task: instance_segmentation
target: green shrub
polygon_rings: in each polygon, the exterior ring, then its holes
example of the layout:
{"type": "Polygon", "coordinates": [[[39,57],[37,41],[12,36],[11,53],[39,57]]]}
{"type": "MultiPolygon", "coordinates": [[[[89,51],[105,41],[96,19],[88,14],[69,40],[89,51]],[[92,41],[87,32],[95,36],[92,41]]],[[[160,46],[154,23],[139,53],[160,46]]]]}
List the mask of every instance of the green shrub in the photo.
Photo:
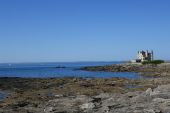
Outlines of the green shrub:
{"type": "Polygon", "coordinates": [[[146,64],[150,64],[150,61],[143,61],[142,64],[145,65],[146,64]]]}
{"type": "Polygon", "coordinates": [[[146,64],[152,64],[156,65],[159,64],[164,63],[164,60],[155,60],[151,61],[145,61],[141,63],[145,65],[146,64]]]}
{"type": "Polygon", "coordinates": [[[164,60],[155,60],[151,61],[151,64],[159,64],[164,63],[164,60]]]}

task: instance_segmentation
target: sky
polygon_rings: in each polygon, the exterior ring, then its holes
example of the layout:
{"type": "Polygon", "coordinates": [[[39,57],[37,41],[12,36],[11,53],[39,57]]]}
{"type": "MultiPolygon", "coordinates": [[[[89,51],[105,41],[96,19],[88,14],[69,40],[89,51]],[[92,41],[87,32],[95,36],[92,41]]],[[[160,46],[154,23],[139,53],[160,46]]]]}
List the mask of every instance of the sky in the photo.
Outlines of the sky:
{"type": "Polygon", "coordinates": [[[137,50],[153,50],[155,54],[155,59],[160,59],[169,60],[170,58],[170,0],[0,0],[0,63],[17,62],[57,62],[90,61],[113,61],[130,60],[136,58],[137,50]]]}

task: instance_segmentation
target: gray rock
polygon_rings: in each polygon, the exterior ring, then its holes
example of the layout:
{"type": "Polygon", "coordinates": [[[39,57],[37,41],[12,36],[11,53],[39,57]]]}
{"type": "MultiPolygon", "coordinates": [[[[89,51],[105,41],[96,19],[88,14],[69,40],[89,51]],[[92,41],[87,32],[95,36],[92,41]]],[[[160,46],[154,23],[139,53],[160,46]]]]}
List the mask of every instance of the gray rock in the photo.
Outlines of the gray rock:
{"type": "Polygon", "coordinates": [[[144,112],[147,113],[154,113],[156,112],[152,109],[144,109],[144,112]]]}
{"type": "Polygon", "coordinates": [[[130,92],[123,94],[109,94],[101,93],[100,95],[91,97],[83,95],[79,95],[74,97],[62,97],[51,100],[44,106],[44,112],[47,113],[166,113],[170,112],[170,85],[162,85],[154,89],[149,88],[145,91],[141,92],[138,91],[134,92],[130,92]]]}
{"type": "Polygon", "coordinates": [[[46,107],[44,110],[45,113],[48,113],[53,111],[53,107],[46,107]]]}
{"type": "Polygon", "coordinates": [[[151,88],[148,88],[145,93],[146,95],[147,96],[153,95],[152,94],[153,92],[151,88]]]}
{"type": "Polygon", "coordinates": [[[95,107],[94,103],[90,102],[91,103],[86,103],[80,106],[81,109],[86,110],[93,109],[95,107]]]}

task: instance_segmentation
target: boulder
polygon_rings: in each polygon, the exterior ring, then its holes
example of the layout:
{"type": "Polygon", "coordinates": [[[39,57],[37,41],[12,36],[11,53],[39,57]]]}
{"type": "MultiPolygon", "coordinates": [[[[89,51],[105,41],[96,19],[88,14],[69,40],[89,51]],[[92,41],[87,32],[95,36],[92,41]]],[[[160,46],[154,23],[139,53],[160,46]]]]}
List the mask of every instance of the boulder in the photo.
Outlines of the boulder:
{"type": "Polygon", "coordinates": [[[80,108],[84,110],[94,109],[93,108],[95,107],[94,103],[90,102],[91,103],[86,103],[81,105],[80,108]]]}

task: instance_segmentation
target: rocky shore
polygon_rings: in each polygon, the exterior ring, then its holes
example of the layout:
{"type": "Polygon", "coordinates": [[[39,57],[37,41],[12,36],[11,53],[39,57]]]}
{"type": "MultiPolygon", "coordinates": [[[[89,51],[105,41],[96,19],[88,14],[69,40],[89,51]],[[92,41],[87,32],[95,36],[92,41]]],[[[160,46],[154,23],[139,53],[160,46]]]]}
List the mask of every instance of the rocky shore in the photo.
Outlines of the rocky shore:
{"type": "Polygon", "coordinates": [[[170,78],[169,74],[170,64],[162,64],[158,66],[150,66],[123,64],[120,65],[105,66],[93,67],[87,67],[83,69],[94,71],[102,71],[125,72],[127,71],[132,72],[145,73],[150,74],[147,76],[154,76],[149,78],[137,79],[111,78],[55,78],[0,78],[0,90],[3,92],[10,92],[5,99],[0,101],[0,113],[170,113],[170,78]],[[157,75],[154,74],[157,73],[157,75]]]}
{"type": "Polygon", "coordinates": [[[83,95],[73,97],[61,98],[52,100],[47,103],[47,105],[44,110],[45,112],[66,113],[115,113],[169,113],[170,111],[170,95],[169,91],[170,89],[170,85],[163,85],[161,86],[156,87],[158,88],[152,89],[150,88],[143,92],[139,91],[134,92],[130,92],[123,94],[116,94],[100,93],[102,94],[96,96],[90,97],[83,95]]]}
{"type": "Polygon", "coordinates": [[[5,91],[10,91],[11,93],[4,101],[0,101],[0,113],[168,113],[170,110],[169,104],[170,106],[170,79],[166,77],[167,78],[156,78],[140,80],[132,80],[115,78],[109,79],[99,79],[67,78],[62,78],[40,79],[35,79],[13,78],[0,78],[0,88],[5,91]]]}
{"type": "Polygon", "coordinates": [[[136,72],[141,74],[145,76],[170,76],[170,63],[165,63],[157,65],[152,65],[146,64],[148,65],[136,64],[127,63],[125,64],[119,64],[104,66],[96,66],[86,67],[82,68],[82,70],[91,71],[101,71],[116,72],[136,72]]]}

